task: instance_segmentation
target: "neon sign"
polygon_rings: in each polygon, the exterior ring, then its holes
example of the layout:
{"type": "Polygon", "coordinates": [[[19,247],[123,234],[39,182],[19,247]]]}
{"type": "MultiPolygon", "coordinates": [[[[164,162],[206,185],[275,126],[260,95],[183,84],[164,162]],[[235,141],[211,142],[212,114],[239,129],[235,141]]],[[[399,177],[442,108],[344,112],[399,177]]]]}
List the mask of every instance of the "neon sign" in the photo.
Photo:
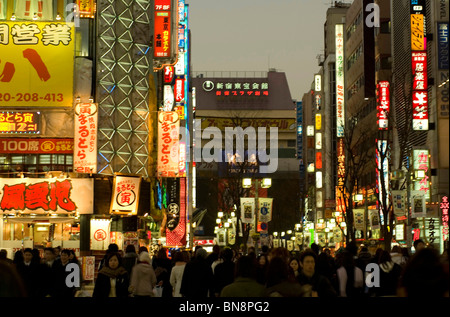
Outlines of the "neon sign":
{"type": "Polygon", "coordinates": [[[0,112],[0,134],[40,134],[40,112],[30,112],[32,111],[24,112],[11,112],[0,112]]]}

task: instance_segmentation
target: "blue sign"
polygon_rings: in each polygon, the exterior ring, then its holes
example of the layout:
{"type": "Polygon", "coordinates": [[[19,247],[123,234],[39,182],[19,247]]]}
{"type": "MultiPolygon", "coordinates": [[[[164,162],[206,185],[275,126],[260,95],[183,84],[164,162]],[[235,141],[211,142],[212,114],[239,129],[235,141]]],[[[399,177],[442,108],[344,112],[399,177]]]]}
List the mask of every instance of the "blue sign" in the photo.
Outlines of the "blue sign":
{"type": "Polygon", "coordinates": [[[448,31],[449,27],[449,23],[439,22],[438,23],[438,69],[443,70],[448,70],[449,68],[449,35],[448,31]]]}

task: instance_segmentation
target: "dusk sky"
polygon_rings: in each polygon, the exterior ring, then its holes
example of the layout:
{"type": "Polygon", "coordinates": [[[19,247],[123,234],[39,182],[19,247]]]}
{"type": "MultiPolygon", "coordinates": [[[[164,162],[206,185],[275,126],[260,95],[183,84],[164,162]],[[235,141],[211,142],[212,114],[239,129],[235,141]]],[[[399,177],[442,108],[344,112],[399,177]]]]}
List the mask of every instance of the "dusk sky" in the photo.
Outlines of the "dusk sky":
{"type": "MultiPolygon", "coordinates": [[[[323,27],[326,19],[326,12],[332,2],[327,0],[198,0],[185,0],[190,9],[191,53],[192,71],[267,71],[270,67],[286,73],[292,99],[301,100],[303,95],[310,89],[315,74],[319,69],[316,55],[323,53],[324,45],[323,27]]],[[[349,3],[353,1],[343,1],[349,3]]]]}

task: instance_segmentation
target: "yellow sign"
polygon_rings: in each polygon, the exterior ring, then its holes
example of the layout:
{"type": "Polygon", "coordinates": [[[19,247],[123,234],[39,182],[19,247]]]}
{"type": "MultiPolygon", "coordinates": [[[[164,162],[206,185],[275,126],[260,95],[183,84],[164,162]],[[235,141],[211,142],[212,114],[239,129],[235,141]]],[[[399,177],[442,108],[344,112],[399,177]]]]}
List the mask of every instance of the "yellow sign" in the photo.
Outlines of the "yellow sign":
{"type": "Polygon", "coordinates": [[[73,107],[73,78],[74,56],[75,28],[73,23],[56,22],[21,22],[0,22],[0,48],[1,52],[0,69],[0,106],[23,107],[73,107]]]}
{"type": "Polygon", "coordinates": [[[425,50],[425,44],[424,23],[424,16],[421,14],[412,14],[411,17],[411,49],[414,51],[420,51],[425,50]]]}
{"type": "Polygon", "coordinates": [[[315,126],[316,130],[321,130],[321,125],[322,121],[321,118],[321,114],[316,114],[315,119],[315,126]]]}

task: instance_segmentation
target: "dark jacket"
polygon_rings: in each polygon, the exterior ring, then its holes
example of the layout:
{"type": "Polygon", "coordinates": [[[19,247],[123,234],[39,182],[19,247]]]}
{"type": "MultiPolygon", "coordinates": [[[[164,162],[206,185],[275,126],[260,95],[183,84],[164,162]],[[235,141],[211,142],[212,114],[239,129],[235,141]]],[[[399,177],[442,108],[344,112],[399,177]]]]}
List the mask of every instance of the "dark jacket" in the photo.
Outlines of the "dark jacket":
{"type": "Polygon", "coordinates": [[[213,273],[211,267],[205,259],[200,256],[197,256],[187,263],[184,270],[182,282],[180,292],[184,297],[199,297],[201,298],[208,297],[208,294],[213,294],[213,273]]]}
{"type": "Polygon", "coordinates": [[[312,291],[317,291],[319,298],[328,298],[337,297],[337,293],[329,280],[325,277],[319,273],[315,272],[313,276],[311,277],[306,276],[302,271],[297,278],[298,282],[303,286],[308,285],[312,285],[312,291]]]}
{"type": "Polygon", "coordinates": [[[234,279],[235,271],[235,265],[233,261],[229,260],[227,260],[217,265],[214,271],[214,290],[216,294],[220,294],[222,289],[226,286],[232,283],[233,283],[234,279]]]}
{"type": "Polygon", "coordinates": [[[104,267],[98,274],[93,293],[93,297],[102,298],[110,297],[109,296],[111,289],[111,278],[116,278],[116,284],[115,288],[117,297],[128,297],[129,293],[128,291],[129,283],[129,276],[125,268],[121,267],[115,275],[108,274],[108,268],[104,267]]]}
{"type": "Polygon", "coordinates": [[[25,289],[26,287],[27,296],[31,297],[35,297],[39,296],[39,266],[41,266],[37,263],[32,261],[29,266],[22,262],[17,264],[17,270],[22,279],[24,283],[25,289]]]}

